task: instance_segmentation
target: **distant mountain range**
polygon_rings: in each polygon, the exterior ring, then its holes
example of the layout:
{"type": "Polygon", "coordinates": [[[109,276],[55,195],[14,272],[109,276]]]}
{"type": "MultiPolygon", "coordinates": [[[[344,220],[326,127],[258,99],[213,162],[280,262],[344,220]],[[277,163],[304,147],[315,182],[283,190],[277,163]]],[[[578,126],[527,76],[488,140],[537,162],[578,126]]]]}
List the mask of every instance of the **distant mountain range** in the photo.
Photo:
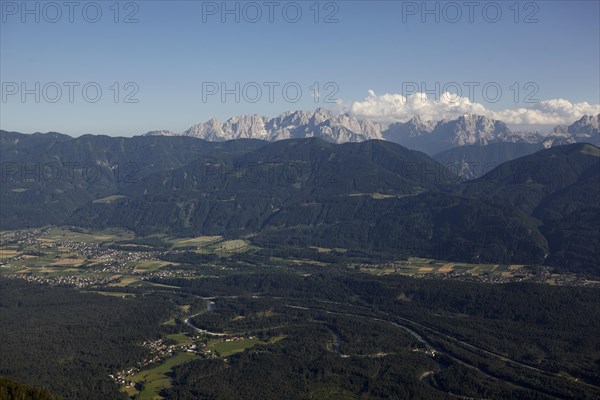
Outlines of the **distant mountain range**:
{"type": "MultiPolygon", "coordinates": [[[[319,107],[315,112],[296,111],[284,113],[274,118],[257,115],[238,116],[231,118],[224,123],[214,119],[193,126],[179,135],[193,137],[211,141],[221,141],[250,138],[271,141],[287,139],[316,137],[334,143],[359,142],[372,139],[382,139],[383,125],[366,120],[360,120],[347,114],[337,115],[330,111],[319,107]]],[[[168,131],[153,131],[145,134],[149,136],[163,135],[174,136],[178,134],[168,131]]]]}
{"type": "Polygon", "coordinates": [[[453,120],[429,121],[416,116],[406,122],[397,122],[388,125],[367,120],[360,120],[348,114],[339,115],[319,107],[315,112],[290,111],[273,118],[258,115],[236,116],[223,123],[215,119],[193,126],[186,131],[179,134],[169,131],[154,131],[146,133],[147,136],[188,136],[213,141],[223,141],[237,139],[257,139],[271,141],[316,137],[332,143],[360,142],[373,139],[384,139],[432,155],[455,147],[473,145],[481,146],[493,143],[515,143],[540,144],[547,148],[557,145],[585,142],[600,145],[600,114],[593,116],[585,116],[569,126],[557,126],[547,135],[537,132],[512,132],[504,122],[488,118],[484,116],[467,114],[453,120]]]}

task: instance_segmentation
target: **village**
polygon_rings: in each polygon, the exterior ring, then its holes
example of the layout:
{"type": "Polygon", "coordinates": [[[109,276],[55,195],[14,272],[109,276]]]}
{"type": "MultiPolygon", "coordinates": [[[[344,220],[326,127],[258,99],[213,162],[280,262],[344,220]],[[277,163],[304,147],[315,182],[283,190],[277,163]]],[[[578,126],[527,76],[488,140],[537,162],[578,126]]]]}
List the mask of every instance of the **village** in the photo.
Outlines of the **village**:
{"type": "Polygon", "coordinates": [[[379,263],[365,263],[354,265],[355,270],[366,272],[378,275],[397,274],[408,276],[419,279],[429,279],[452,280],[493,284],[503,284],[521,282],[527,282],[545,284],[571,286],[595,286],[600,285],[598,281],[590,280],[576,274],[555,274],[550,266],[545,266],[477,264],[442,262],[433,260],[416,258],[409,258],[409,260],[395,261],[379,263]]]}
{"type": "MultiPolygon", "coordinates": [[[[80,289],[135,286],[144,283],[150,285],[152,280],[179,277],[186,278],[198,276],[193,268],[181,268],[178,263],[163,261],[190,250],[183,247],[160,247],[130,244],[118,241],[119,235],[87,233],[50,227],[18,231],[7,231],[0,233],[0,274],[7,278],[24,280],[52,286],[68,286],[80,289]]],[[[485,264],[442,261],[422,258],[408,257],[407,259],[368,263],[351,264],[354,270],[378,275],[397,274],[423,279],[457,280],[493,284],[502,284],[520,282],[530,282],[555,285],[582,286],[592,286],[600,283],[574,274],[556,274],[547,266],[485,264]]],[[[206,268],[225,270],[225,264],[212,261],[203,264],[206,268]]],[[[191,240],[181,240],[187,244],[191,240]]]]}
{"type": "MultiPolygon", "coordinates": [[[[0,236],[0,273],[3,277],[54,286],[68,286],[80,289],[91,288],[101,288],[111,286],[125,286],[121,283],[134,280],[138,282],[154,278],[180,277],[193,276],[193,271],[180,269],[164,268],[172,265],[159,259],[166,252],[151,250],[146,251],[124,250],[94,242],[69,240],[61,241],[49,241],[42,237],[49,232],[49,228],[24,231],[13,231],[3,232],[0,236]],[[148,264],[153,268],[146,268],[148,264]]],[[[175,254],[182,250],[171,250],[170,253],[175,254]]]]}
{"type": "Polygon", "coordinates": [[[141,345],[149,351],[150,355],[133,366],[109,375],[117,383],[126,390],[139,390],[140,374],[144,372],[149,373],[157,373],[152,370],[160,370],[160,366],[170,362],[175,364],[180,360],[186,360],[198,358],[205,359],[215,359],[221,357],[225,359],[229,354],[234,354],[247,348],[249,343],[252,344],[258,341],[254,336],[233,335],[225,335],[216,340],[204,335],[187,335],[182,333],[168,335],[164,338],[156,340],[144,341],[141,345]]]}

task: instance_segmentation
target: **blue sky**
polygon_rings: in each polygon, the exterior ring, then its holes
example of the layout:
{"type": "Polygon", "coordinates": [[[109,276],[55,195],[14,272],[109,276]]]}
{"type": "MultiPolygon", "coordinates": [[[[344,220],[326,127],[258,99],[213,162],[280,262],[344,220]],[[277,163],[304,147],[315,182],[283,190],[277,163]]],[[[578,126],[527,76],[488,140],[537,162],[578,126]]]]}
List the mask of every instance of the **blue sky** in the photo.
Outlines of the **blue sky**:
{"type": "Polygon", "coordinates": [[[73,2],[73,23],[62,0],[47,6],[47,2],[28,2],[24,14],[23,2],[2,1],[0,33],[0,73],[2,84],[0,128],[24,132],[57,131],[75,135],[87,133],[129,136],[160,128],[181,132],[193,124],[215,117],[224,120],[234,115],[255,113],[273,116],[286,110],[326,107],[384,121],[404,120],[416,112],[435,119],[467,112],[483,112],[516,125],[568,123],[600,104],[600,1],[476,2],[471,19],[466,3],[382,1],[275,1],[269,6],[264,1],[250,2],[156,1],[118,2],[111,1],[73,2]],[[429,103],[399,104],[424,83],[429,103]],[[451,104],[431,104],[442,97],[443,86],[456,93],[457,83],[463,98],[451,104]],[[233,92],[221,99],[221,84],[240,95],[237,103],[233,92]],[[324,102],[328,94],[340,104],[324,102]],[[269,7],[273,9],[273,22],[269,22],[269,7]],[[317,87],[321,90],[318,100],[313,95],[317,87]],[[257,98],[256,86],[262,89],[262,96],[257,98]],[[73,98],[69,100],[69,84],[73,89],[73,98]],[[206,90],[217,88],[218,92],[211,95],[206,90]],[[102,89],[102,96],[96,96],[96,88],[102,89]],[[224,15],[225,7],[235,12],[224,15]],[[138,22],[125,23],[127,17],[138,22]],[[271,100],[268,87],[274,88],[271,100]]]}

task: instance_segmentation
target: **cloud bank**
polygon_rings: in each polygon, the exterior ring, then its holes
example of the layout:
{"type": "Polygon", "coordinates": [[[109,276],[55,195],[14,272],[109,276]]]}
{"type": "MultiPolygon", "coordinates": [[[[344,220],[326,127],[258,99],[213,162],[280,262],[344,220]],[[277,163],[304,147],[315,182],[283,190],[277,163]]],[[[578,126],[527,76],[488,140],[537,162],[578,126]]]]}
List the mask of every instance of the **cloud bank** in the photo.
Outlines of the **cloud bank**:
{"type": "Polygon", "coordinates": [[[508,124],[523,125],[568,125],[585,115],[595,115],[600,113],[600,104],[590,104],[586,102],[574,103],[564,99],[541,100],[527,108],[523,107],[498,111],[489,110],[483,105],[472,101],[467,97],[461,97],[446,92],[437,100],[429,99],[425,93],[417,93],[406,96],[399,94],[389,94],[377,95],[373,90],[369,90],[368,95],[364,100],[346,104],[340,103],[341,111],[349,113],[359,118],[365,118],[387,123],[400,121],[404,122],[416,115],[429,120],[454,119],[465,114],[477,114],[500,120],[508,124]]]}

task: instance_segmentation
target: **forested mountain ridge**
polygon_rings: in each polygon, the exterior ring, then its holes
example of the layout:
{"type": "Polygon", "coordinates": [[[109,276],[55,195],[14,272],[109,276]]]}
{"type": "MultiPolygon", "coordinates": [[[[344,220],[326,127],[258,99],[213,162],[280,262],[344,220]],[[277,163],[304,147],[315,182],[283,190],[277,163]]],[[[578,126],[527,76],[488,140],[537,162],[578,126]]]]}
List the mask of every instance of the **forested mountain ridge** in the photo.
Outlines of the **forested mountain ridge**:
{"type": "Polygon", "coordinates": [[[272,143],[249,140],[210,142],[188,137],[150,137],[118,138],[88,135],[70,140],[56,134],[24,136],[2,132],[2,157],[3,161],[0,222],[4,229],[60,224],[93,227],[126,227],[141,234],[164,233],[179,236],[219,235],[235,238],[250,235],[257,244],[338,247],[383,252],[392,256],[417,256],[473,262],[549,264],[575,272],[599,273],[593,245],[581,248],[581,238],[597,243],[598,209],[597,181],[600,174],[599,149],[591,144],[574,144],[546,149],[502,164],[476,180],[465,182],[448,168],[424,154],[387,141],[374,140],[357,143],[334,144],[316,138],[283,140],[272,143]],[[58,179],[51,175],[53,169],[63,173],[58,179]],[[76,165],[69,172],[67,165],[76,165]]]}
{"type": "Polygon", "coordinates": [[[48,390],[32,387],[0,376],[0,400],[59,400],[59,398],[52,395],[48,390]]]}
{"type": "Polygon", "coordinates": [[[176,168],[204,155],[216,153],[225,159],[261,146],[264,142],[253,140],[242,140],[218,143],[211,143],[198,139],[182,137],[143,137],[129,138],[87,135],[76,138],[54,133],[26,135],[12,132],[0,131],[0,157],[2,161],[0,179],[2,186],[0,193],[0,219],[3,229],[11,229],[49,224],[61,224],[77,209],[90,202],[115,194],[146,176],[156,172],[176,168]],[[42,211],[41,204],[46,205],[42,211]]]}
{"type": "Polygon", "coordinates": [[[433,156],[434,159],[455,173],[467,179],[471,179],[478,178],[482,176],[503,163],[538,151],[544,148],[543,144],[520,143],[514,143],[506,142],[504,143],[493,143],[485,145],[468,145],[456,147],[441,152],[433,156]]]}
{"type": "Polygon", "coordinates": [[[590,144],[578,143],[549,149],[507,162],[480,178],[463,184],[464,194],[470,197],[500,199],[508,203],[540,221],[539,229],[546,239],[550,250],[546,261],[551,264],[561,264],[567,270],[572,270],[571,266],[576,265],[587,272],[597,271],[600,255],[600,167],[600,149],[590,144]]]}

